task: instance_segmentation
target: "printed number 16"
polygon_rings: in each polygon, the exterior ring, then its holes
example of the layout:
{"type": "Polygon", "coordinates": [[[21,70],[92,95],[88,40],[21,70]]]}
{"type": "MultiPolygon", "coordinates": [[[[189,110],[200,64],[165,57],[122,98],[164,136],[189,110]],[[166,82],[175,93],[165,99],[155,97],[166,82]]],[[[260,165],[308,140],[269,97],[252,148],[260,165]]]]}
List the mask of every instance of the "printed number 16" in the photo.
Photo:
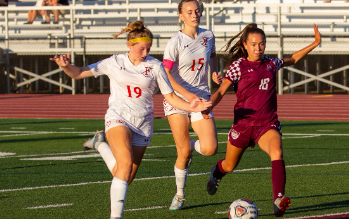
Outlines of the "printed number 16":
{"type": "MultiPolygon", "coordinates": [[[[141,88],[137,87],[133,87],[135,88],[133,90],[136,95],[136,98],[139,98],[141,96],[142,92],[141,88]]],[[[127,86],[128,92],[128,97],[132,97],[132,93],[131,88],[128,84],[127,86]]]]}

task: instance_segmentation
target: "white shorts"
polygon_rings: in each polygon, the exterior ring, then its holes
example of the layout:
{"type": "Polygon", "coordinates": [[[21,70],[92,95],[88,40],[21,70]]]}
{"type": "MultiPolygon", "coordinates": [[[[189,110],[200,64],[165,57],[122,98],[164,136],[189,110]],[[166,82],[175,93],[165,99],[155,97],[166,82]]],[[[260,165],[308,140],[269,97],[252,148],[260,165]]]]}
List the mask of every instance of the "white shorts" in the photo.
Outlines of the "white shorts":
{"type": "Polygon", "coordinates": [[[42,5],[43,7],[42,3],[43,5],[43,0],[37,0],[36,5],[37,6],[41,7],[42,5]]]}
{"type": "MultiPolygon", "coordinates": [[[[179,114],[184,114],[189,116],[191,122],[199,121],[200,120],[204,119],[201,112],[190,112],[178,109],[175,107],[171,105],[164,99],[163,104],[165,115],[166,116],[178,113],[179,114]]],[[[213,118],[213,115],[211,111],[208,115],[212,118],[213,118]]],[[[209,100],[209,98],[206,99],[209,100]]]]}
{"type": "Polygon", "coordinates": [[[124,126],[130,129],[132,135],[132,145],[135,146],[149,146],[151,141],[151,137],[146,137],[139,134],[135,132],[131,129],[128,126],[126,122],[122,120],[118,119],[111,119],[109,120],[105,120],[105,132],[114,127],[120,126],[124,126]]]}

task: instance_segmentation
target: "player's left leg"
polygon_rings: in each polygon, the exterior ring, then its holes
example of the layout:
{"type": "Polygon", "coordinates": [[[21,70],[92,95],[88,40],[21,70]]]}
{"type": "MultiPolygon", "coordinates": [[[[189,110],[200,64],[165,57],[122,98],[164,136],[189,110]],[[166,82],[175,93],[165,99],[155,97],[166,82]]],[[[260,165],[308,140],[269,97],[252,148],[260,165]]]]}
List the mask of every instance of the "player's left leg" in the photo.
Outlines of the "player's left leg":
{"type": "Polygon", "coordinates": [[[208,119],[204,119],[201,114],[202,113],[196,113],[196,116],[200,116],[200,118],[196,119],[193,115],[191,119],[192,120],[191,124],[194,131],[197,135],[199,139],[200,140],[193,140],[191,141],[192,147],[192,149],[195,149],[198,153],[209,156],[216,154],[218,145],[217,139],[217,135],[215,123],[213,118],[211,117],[208,119]]]}
{"type": "Polygon", "coordinates": [[[227,172],[231,172],[235,169],[239,162],[244,152],[247,148],[247,147],[243,148],[237,147],[231,144],[229,140],[228,139],[227,146],[226,155],[225,159],[218,161],[216,165],[212,167],[211,174],[209,179],[207,183],[207,192],[211,195],[215,194],[218,188],[218,186],[221,180],[226,174],[227,172]]]}
{"type": "Polygon", "coordinates": [[[270,156],[272,168],[271,175],[273,189],[273,193],[274,211],[275,216],[279,217],[283,215],[285,211],[290,205],[290,201],[288,197],[284,196],[286,180],[286,173],[285,166],[283,158],[282,143],[281,136],[279,131],[274,129],[270,129],[261,136],[258,141],[258,144],[262,150],[266,152],[270,156]]]}

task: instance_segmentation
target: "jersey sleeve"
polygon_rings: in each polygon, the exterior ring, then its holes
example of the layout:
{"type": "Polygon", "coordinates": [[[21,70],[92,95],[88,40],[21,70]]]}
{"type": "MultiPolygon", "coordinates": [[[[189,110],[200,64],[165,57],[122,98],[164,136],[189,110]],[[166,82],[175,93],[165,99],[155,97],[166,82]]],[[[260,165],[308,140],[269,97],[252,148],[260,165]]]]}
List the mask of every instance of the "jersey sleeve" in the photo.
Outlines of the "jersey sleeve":
{"type": "Polygon", "coordinates": [[[95,77],[97,77],[101,75],[108,75],[110,71],[109,72],[109,67],[113,61],[115,59],[111,58],[114,56],[108,58],[92,64],[88,65],[88,66],[95,77]]]}
{"type": "Polygon", "coordinates": [[[241,75],[240,65],[241,59],[234,61],[229,67],[226,73],[225,79],[226,78],[232,82],[233,84],[237,83],[240,79],[241,75]]]}
{"type": "Polygon", "coordinates": [[[156,81],[159,87],[162,94],[168,94],[173,92],[173,89],[169,80],[167,76],[167,74],[165,70],[163,65],[161,63],[158,72],[158,74],[156,76],[156,81]]]}
{"type": "Polygon", "coordinates": [[[163,59],[163,64],[165,69],[166,68],[172,70],[173,65],[176,60],[177,60],[178,54],[178,46],[176,42],[172,37],[168,42],[165,48],[163,59]]]}
{"type": "Polygon", "coordinates": [[[273,58],[269,56],[265,56],[265,60],[266,59],[272,62],[274,65],[276,69],[277,72],[281,67],[284,62],[284,60],[279,58],[273,58]]]}

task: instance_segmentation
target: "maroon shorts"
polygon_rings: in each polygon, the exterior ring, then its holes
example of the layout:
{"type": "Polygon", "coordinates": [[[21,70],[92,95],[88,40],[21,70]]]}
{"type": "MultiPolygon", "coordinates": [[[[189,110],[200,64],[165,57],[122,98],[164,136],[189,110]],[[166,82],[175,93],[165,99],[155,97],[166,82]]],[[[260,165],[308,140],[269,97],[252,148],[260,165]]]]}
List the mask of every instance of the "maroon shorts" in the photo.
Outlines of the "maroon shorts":
{"type": "Polygon", "coordinates": [[[256,141],[257,142],[258,142],[261,136],[271,129],[274,129],[280,132],[281,128],[281,122],[277,121],[271,123],[269,123],[264,126],[248,126],[240,124],[237,124],[233,125],[229,132],[228,137],[229,142],[233,145],[237,147],[241,148],[250,147],[248,146],[254,147],[256,141]]]}

